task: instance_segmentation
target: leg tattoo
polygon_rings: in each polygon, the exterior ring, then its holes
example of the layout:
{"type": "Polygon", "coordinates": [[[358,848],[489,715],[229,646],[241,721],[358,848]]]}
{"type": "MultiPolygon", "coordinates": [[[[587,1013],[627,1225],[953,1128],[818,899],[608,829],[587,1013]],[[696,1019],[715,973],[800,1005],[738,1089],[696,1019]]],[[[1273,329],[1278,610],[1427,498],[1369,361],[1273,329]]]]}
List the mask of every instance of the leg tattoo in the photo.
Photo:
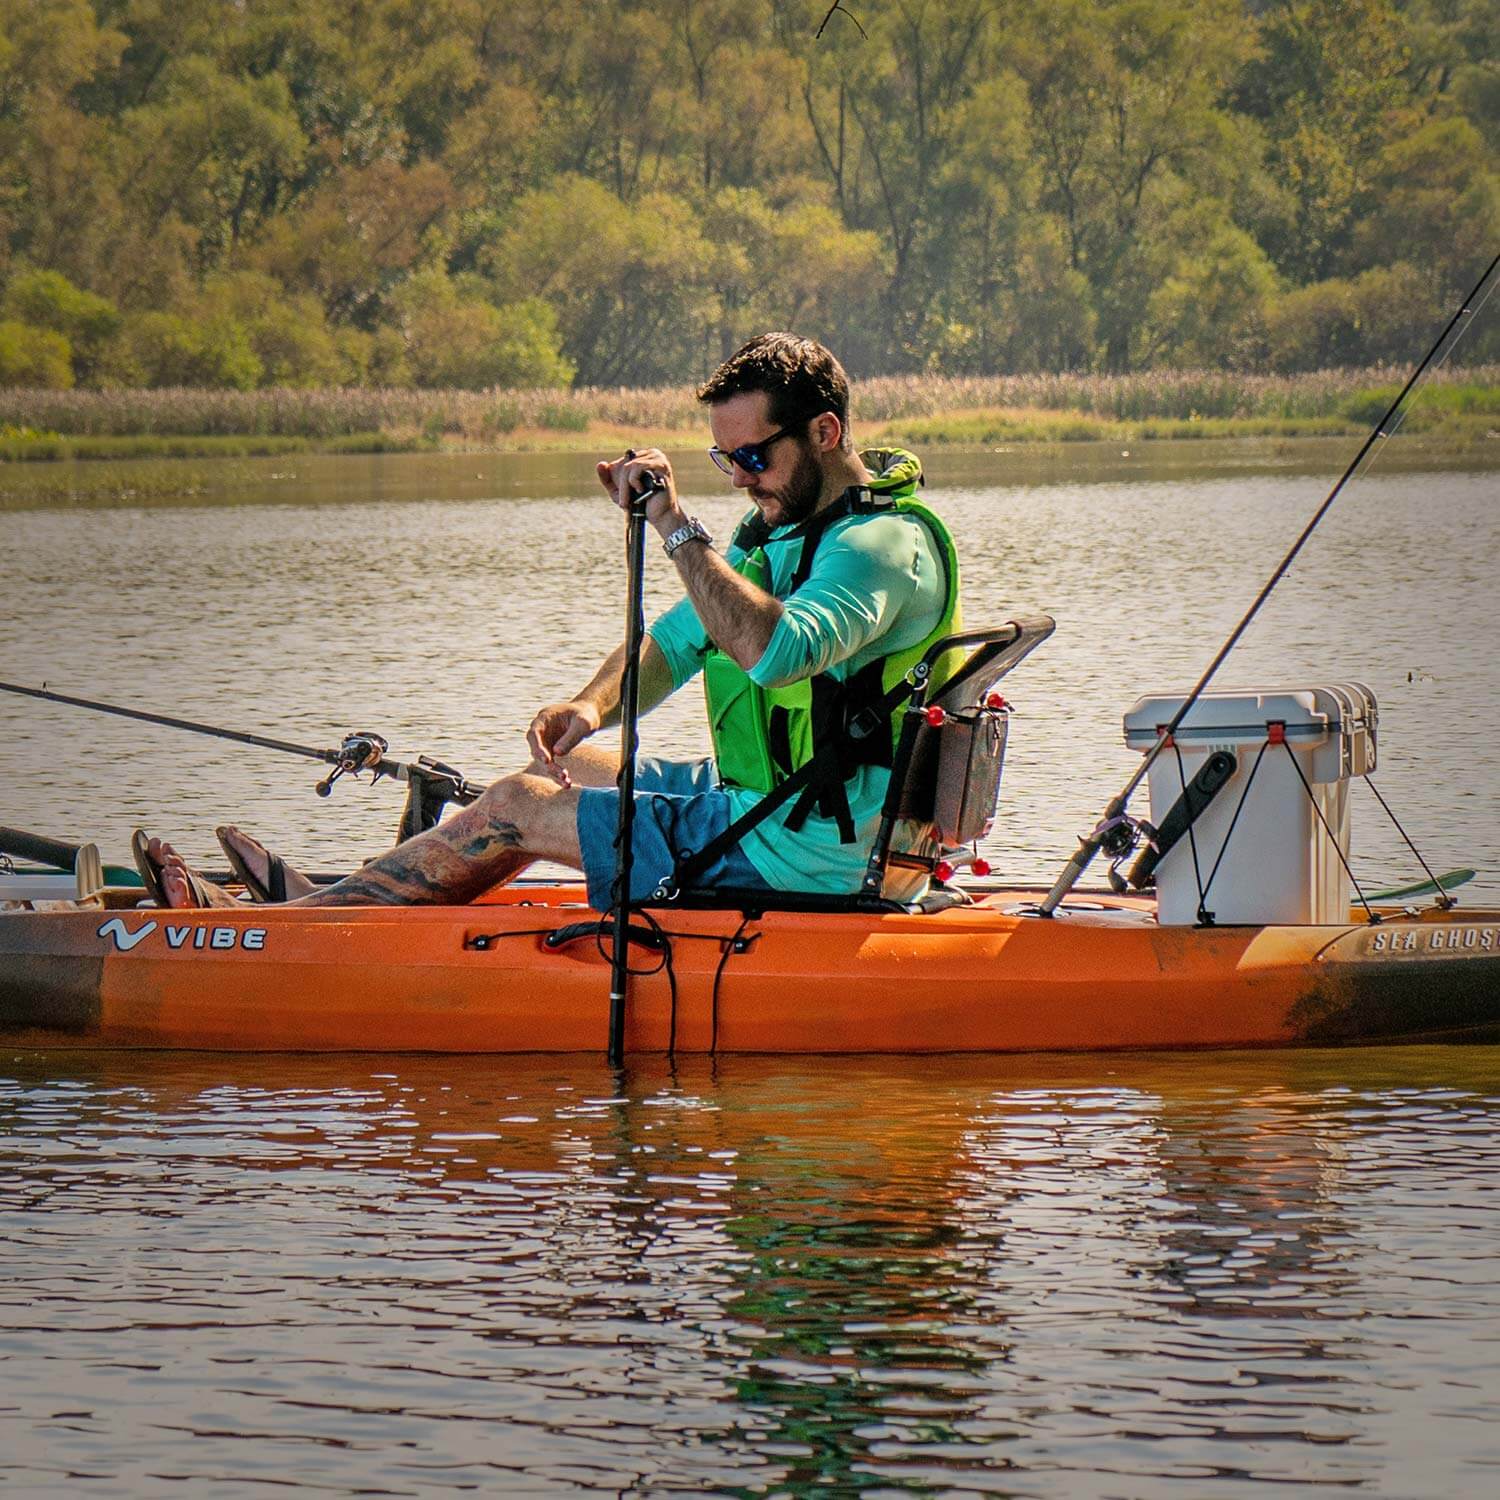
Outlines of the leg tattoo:
{"type": "Polygon", "coordinates": [[[509,852],[519,849],[522,841],[520,831],[514,823],[497,819],[478,831],[471,837],[458,846],[458,852],[467,858],[476,860],[485,858],[496,852],[509,852]]]}
{"type": "Polygon", "coordinates": [[[522,833],[515,823],[472,810],[466,811],[402,844],[349,877],[310,896],[299,904],[335,906],[372,905],[465,904],[495,885],[513,877],[533,861],[522,850],[522,833]]]}

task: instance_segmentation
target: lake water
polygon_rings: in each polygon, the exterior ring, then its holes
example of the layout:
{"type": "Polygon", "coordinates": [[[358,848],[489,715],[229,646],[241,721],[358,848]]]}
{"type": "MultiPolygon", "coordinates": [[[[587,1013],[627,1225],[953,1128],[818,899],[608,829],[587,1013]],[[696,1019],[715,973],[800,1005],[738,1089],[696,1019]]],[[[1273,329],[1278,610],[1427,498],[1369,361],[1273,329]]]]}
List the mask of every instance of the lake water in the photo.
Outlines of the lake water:
{"type": "MultiPolygon", "coordinates": [[[[573,693],[624,631],[622,521],[598,490],[586,455],[287,458],[193,467],[196,494],[172,495],[170,462],[113,468],[149,502],[0,508],[0,678],[322,747],[365,728],[385,735],[397,757],[428,753],[486,781],[524,760],[523,730],[538,706],[573,693]]],[[[970,625],[1042,610],[1058,619],[1056,634],[1009,679],[1015,705],[1000,817],[984,851],[1000,877],[1048,882],[1139,761],[1123,744],[1121,715],[1141,693],[1190,688],[1349,459],[1351,443],[1161,444],[1127,458],[1096,443],[1032,453],[934,449],[929,492],[960,539],[970,625]]],[[[1500,524],[1493,470],[1435,468],[1396,439],[1340,500],[1219,675],[1219,684],[1291,685],[1354,679],[1373,688],[1382,712],[1378,786],[1433,868],[1478,867],[1474,898],[1500,902],[1500,663],[1493,604],[1500,524]]],[[[340,784],[326,802],[315,797],[316,763],[0,694],[0,821],[99,845],[123,861],[134,825],[166,833],[191,855],[222,869],[213,826],[237,821],[299,861],[339,871],[387,846],[400,811],[400,787],[340,784]]],[[[1367,789],[1357,786],[1352,809],[1356,875],[1375,888],[1421,878],[1421,871],[1367,789]]],[[[642,726],[646,751],[701,755],[707,744],[697,689],[682,692],[642,726]]],[[[722,538],[742,510],[702,453],[676,456],[691,503],[722,538]]],[[[60,485],[54,466],[14,465],[0,477],[18,507],[38,483],[60,485]]],[[[676,598],[673,569],[649,546],[648,611],[676,598]]]]}
{"type": "Polygon", "coordinates": [[[594,1059],[3,1057],[0,1065],[0,1487],[13,1494],[447,1494],[989,1495],[1203,1500],[1331,1489],[1406,1499],[1492,1495],[1500,1462],[1493,1398],[1500,1357],[1500,1048],[1222,1056],[706,1062],[613,1075],[594,1059]]]}
{"type": "MultiPolygon", "coordinates": [[[[1500,1372],[1500,1048],[1437,1048],[1265,1055],[648,1063],[616,1076],[595,1058],[229,1057],[0,1053],[0,1483],[10,1493],[415,1495],[466,1492],[1222,1497],[1332,1489],[1404,1499],[1492,1494],[1500,1475],[1493,1395],[1500,1372]]],[[[365,728],[485,778],[515,763],[534,707],[579,685],[622,628],[620,523],[580,458],[411,457],[118,467],[123,497],[81,505],[60,470],[0,471],[0,677],[318,745],[365,728]]],[[[1183,445],[1126,456],[1101,450],[930,454],[933,499],[951,519],[963,552],[971,624],[1046,609],[1059,629],[1009,683],[1017,704],[1000,819],[985,851],[1002,876],[1048,881],[1133,768],[1119,716],[1141,692],[1188,688],[1347,461],[1347,445],[1183,445]]],[[[1222,674],[1224,684],[1368,682],[1382,706],[1379,785],[1434,868],[1479,867],[1466,898],[1500,900],[1500,683],[1492,602],[1500,526],[1493,472],[1399,455],[1351,486],[1222,674]]],[[[219,865],[212,825],[235,819],[313,867],[342,868],[388,843],[401,801],[394,788],[342,784],[320,801],[314,763],[0,696],[0,822],[98,842],[116,860],[139,822],[219,865]]],[[[1355,872],[1376,887],[1421,873],[1364,789],[1355,789],[1355,872]]],[[[702,711],[685,694],[647,726],[647,749],[700,751],[702,711]]],[[[681,456],[695,508],[723,536],[737,513],[700,455],[681,456]]],[[[671,602],[670,568],[649,549],[651,606],[671,602]]]]}

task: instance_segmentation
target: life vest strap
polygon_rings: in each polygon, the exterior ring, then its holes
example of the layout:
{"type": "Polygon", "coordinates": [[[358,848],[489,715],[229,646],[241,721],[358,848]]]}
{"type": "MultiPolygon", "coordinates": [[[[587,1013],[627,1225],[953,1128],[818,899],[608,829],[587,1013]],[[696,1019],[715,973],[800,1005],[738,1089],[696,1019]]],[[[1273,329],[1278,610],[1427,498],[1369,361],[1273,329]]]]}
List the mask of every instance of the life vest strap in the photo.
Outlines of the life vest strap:
{"type": "Polygon", "coordinates": [[[809,783],[817,769],[816,755],[758,801],[739,818],[732,820],[726,829],[698,850],[677,859],[671,874],[660,883],[653,899],[661,901],[673,900],[682,891],[693,887],[706,870],[809,783]]]}
{"type": "MultiPolygon", "coordinates": [[[[678,859],[670,876],[663,880],[654,895],[657,900],[674,900],[683,890],[689,890],[717,860],[742,841],[744,837],[794,797],[802,797],[786,825],[794,830],[802,825],[813,805],[819,805],[819,811],[838,820],[842,842],[854,842],[855,834],[837,740],[831,736],[824,739],[810,759],[760,799],[700,849],[678,859]],[[842,819],[833,801],[834,812],[823,812],[823,804],[830,795],[842,795],[842,819]]],[[[905,678],[866,709],[876,714],[876,722],[884,722],[913,693],[911,685],[905,678]]]]}
{"type": "Polygon", "coordinates": [[[852,844],[857,836],[848,795],[848,781],[861,766],[891,766],[893,749],[889,733],[874,735],[870,727],[885,724],[905,693],[897,695],[888,708],[881,690],[882,662],[878,661],[843,682],[821,673],[811,680],[811,715],[814,758],[822,763],[784,824],[790,832],[799,832],[813,811],[836,824],[841,844],[852,844]]]}

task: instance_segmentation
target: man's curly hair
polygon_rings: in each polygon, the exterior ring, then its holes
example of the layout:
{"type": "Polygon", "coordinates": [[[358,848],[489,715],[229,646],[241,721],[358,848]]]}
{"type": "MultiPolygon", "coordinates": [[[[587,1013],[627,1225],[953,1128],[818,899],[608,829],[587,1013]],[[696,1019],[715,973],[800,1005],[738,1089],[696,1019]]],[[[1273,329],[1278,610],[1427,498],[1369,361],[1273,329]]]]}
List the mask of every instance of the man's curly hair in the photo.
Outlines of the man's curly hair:
{"type": "Polygon", "coordinates": [[[697,391],[698,401],[713,406],[745,392],[764,392],[769,398],[769,419],[780,429],[831,411],[839,418],[844,434],[844,446],[849,447],[848,430],[849,385],[847,375],[836,357],[819,342],[785,332],[769,332],[752,339],[729,357],[697,391]]]}

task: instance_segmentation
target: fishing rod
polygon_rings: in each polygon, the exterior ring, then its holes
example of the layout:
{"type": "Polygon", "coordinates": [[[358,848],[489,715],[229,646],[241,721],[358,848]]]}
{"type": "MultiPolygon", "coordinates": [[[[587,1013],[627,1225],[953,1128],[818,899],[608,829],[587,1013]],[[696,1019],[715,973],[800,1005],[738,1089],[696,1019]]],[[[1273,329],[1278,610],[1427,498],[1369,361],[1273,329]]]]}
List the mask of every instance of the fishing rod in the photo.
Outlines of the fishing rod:
{"type": "Polygon", "coordinates": [[[1404,406],[1429,370],[1443,364],[1491,293],[1500,257],[1496,255],[1363,443],[1358,452],[1267,581],[1184,701],[1180,704],[1120,793],[1108,803],[1103,818],[1089,834],[1085,835],[1045,899],[1036,907],[1036,914],[1050,919],[1099,851],[1129,829],[1124,812],[1129,800],[1160,754],[1173,743],[1174,734],[1222,664],[1345,487],[1360,470],[1377,445],[1393,435],[1404,416],[1404,406]]]}
{"type": "Polygon", "coordinates": [[[373,782],[385,777],[407,783],[414,791],[421,790],[421,800],[429,809],[434,796],[464,805],[474,802],[483,790],[449,767],[423,756],[411,763],[387,758],[388,742],[378,734],[363,732],[347,734],[337,749],[320,749],[258,734],[220,727],[184,718],[136,709],[0,680],[0,691],[144,722],[312,759],[331,765],[334,769],[314,787],[319,796],[328,797],[337,778],[370,769],[373,782]]]}

